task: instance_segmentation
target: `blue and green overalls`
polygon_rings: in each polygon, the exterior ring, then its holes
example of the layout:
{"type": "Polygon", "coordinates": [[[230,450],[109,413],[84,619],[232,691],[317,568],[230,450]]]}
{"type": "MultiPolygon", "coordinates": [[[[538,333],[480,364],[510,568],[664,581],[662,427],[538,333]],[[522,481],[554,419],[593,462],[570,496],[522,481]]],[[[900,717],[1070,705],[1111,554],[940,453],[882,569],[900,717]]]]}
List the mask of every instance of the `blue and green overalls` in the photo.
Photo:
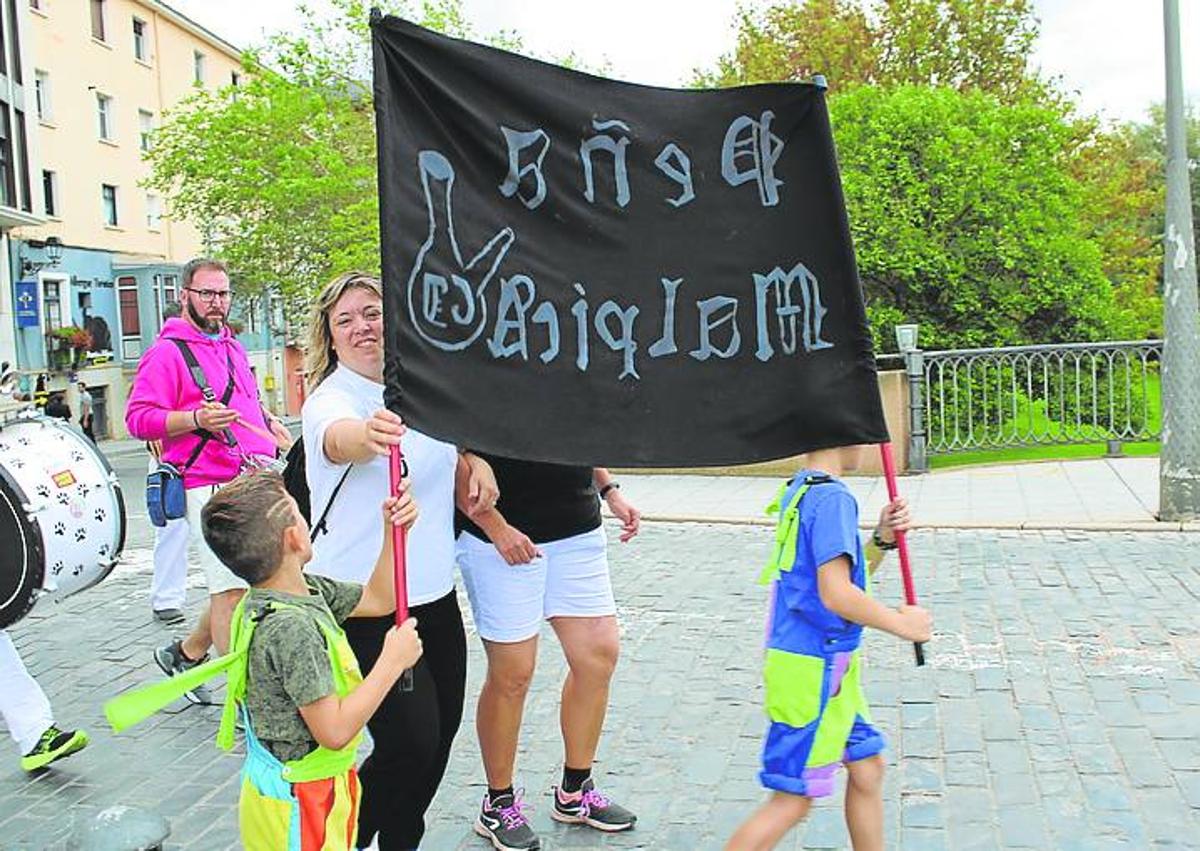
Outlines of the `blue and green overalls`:
{"type": "Polygon", "coordinates": [[[835,614],[821,604],[814,553],[830,547],[814,547],[814,538],[823,536],[853,549],[851,579],[860,589],[868,590],[866,563],[857,531],[857,506],[853,506],[851,518],[845,499],[854,500],[840,481],[821,474],[800,474],[783,486],[767,512],[779,514],[772,557],[759,579],[772,587],[767,629],[764,673],[767,714],[770,722],[764,742],[760,780],[768,789],[809,797],[832,795],[836,768],[843,763],[865,759],[884,750],[884,738],[871,724],[867,703],[861,689],[859,649],[862,627],[835,614]],[[832,499],[842,500],[839,512],[823,513],[822,504],[832,499]],[[829,525],[832,520],[851,528],[829,525]]]}
{"type": "MultiPolygon", "coordinates": [[[[274,600],[247,613],[244,596],[233,613],[229,654],[173,677],[115,698],[104,705],[107,718],[117,732],[137,723],[223,671],[227,673],[227,689],[217,744],[226,751],[233,746],[236,716],[240,713],[244,721],[247,752],[242,771],[239,805],[239,824],[243,846],[250,851],[341,851],[354,848],[361,791],[355,767],[358,747],[362,739],[361,730],[345,748],[333,750],[320,746],[299,760],[280,762],[254,735],[252,721],[244,705],[248,667],[248,652],[256,624],[274,609],[298,608],[274,600]]],[[[357,660],[341,628],[329,617],[314,615],[325,639],[337,697],[347,696],[362,680],[357,660]]],[[[314,616],[310,608],[303,613],[314,616]]]]}

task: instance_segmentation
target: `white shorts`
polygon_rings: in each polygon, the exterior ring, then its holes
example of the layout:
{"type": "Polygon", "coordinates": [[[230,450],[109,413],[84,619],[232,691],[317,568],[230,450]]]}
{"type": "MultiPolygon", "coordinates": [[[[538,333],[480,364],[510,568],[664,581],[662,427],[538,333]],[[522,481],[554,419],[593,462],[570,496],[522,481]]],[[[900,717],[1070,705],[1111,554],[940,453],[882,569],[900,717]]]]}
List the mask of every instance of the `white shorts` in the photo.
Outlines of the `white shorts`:
{"type": "Polygon", "coordinates": [[[190,488],[186,491],[186,498],[189,541],[194,546],[198,560],[204,574],[209,595],[215,595],[226,591],[249,588],[248,584],[234,574],[221,562],[208,546],[203,537],[201,525],[201,511],[203,507],[220,486],[216,485],[203,485],[198,487],[190,488]]]}
{"type": "Polygon", "coordinates": [[[458,537],[457,555],[479,636],[489,641],[504,643],[521,642],[537,635],[542,621],[556,616],[595,617],[614,615],[616,610],[607,561],[605,533],[601,527],[575,536],[537,545],[543,555],[526,564],[509,565],[492,544],[465,532],[458,537]]]}

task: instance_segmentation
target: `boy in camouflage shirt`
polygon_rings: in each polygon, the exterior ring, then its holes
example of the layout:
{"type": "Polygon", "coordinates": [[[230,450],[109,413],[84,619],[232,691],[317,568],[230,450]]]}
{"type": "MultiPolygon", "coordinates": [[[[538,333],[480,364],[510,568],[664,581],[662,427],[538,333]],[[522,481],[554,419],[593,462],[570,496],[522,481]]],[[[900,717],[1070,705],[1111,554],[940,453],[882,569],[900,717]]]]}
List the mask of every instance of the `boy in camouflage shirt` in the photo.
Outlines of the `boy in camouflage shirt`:
{"type": "MultiPolygon", "coordinates": [[[[235,712],[243,713],[247,747],[239,806],[239,826],[247,849],[354,848],[360,791],[354,765],[363,727],[394,683],[422,654],[413,618],[390,631],[375,665],[365,679],[339,625],[348,617],[379,617],[395,611],[391,535],[387,534],[374,571],[365,586],[305,574],[301,568],[313,557],[308,526],[277,473],[257,472],[239,478],[216,493],[202,511],[202,529],[206,542],[227,567],[251,586],[234,615],[229,655],[244,661],[226,665],[229,674],[226,703],[218,744],[232,746],[235,712]]],[[[385,501],[383,522],[410,527],[417,517],[416,505],[406,492],[385,501]]]]}

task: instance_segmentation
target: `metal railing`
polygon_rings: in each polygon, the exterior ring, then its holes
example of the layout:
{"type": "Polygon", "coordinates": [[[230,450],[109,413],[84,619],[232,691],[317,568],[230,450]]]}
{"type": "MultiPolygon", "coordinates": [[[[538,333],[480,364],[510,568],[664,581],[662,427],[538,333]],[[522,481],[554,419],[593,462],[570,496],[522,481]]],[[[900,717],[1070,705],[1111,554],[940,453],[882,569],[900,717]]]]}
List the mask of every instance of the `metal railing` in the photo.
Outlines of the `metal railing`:
{"type": "Polygon", "coordinates": [[[1163,342],[1147,340],[933,351],[907,352],[905,365],[910,389],[910,470],[928,470],[928,455],[985,449],[1108,442],[1112,450],[1121,442],[1158,439],[1161,429],[1159,370],[1163,342]]]}

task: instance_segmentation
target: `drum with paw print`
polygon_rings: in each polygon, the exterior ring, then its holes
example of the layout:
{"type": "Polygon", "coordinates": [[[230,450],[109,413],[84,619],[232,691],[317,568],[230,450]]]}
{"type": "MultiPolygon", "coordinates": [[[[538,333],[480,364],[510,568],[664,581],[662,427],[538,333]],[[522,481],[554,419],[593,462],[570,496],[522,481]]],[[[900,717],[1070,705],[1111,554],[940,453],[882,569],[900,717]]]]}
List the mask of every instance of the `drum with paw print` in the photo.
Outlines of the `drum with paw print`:
{"type": "Polygon", "coordinates": [[[0,548],[0,628],[8,627],[26,614],[42,594],[66,597],[95,585],[112,571],[124,546],[126,515],[120,483],[108,462],[91,441],[70,424],[21,411],[0,422],[0,548]]]}

